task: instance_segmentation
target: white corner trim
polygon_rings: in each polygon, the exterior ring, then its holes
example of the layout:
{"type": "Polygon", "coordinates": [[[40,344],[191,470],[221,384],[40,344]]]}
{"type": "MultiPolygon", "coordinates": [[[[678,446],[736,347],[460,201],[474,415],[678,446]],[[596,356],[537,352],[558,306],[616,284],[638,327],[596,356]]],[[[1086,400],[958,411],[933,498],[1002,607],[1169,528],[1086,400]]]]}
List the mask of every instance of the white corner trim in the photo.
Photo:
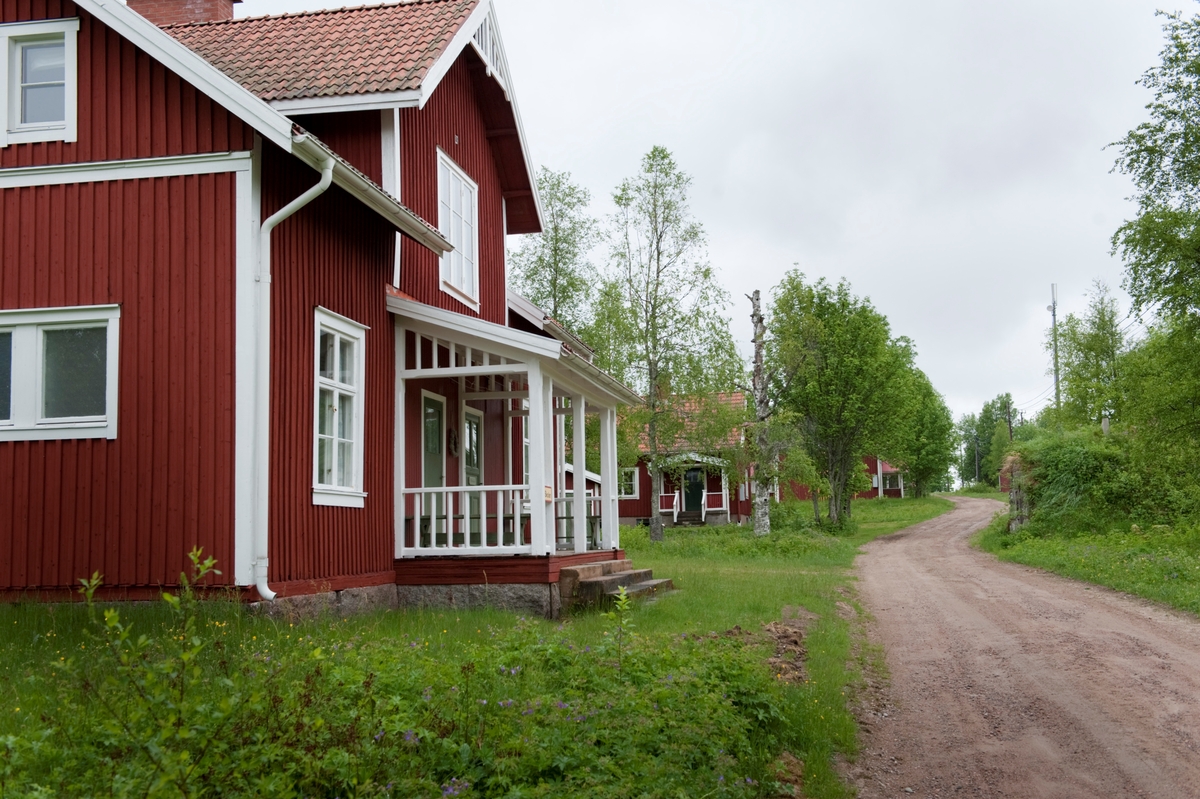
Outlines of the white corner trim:
{"type": "Polygon", "coordinates": [[[0,189],[110,181],[249,171],[251,167],[252,154],[248,151],[112,161],[58,164],[0,169],[0,189]]]}
{"type": "Polygon", "coordinates": [[[256,135],[249,170],[238,171],[235,178],[236,215],[235,274],[235,393],[234,446],[234,583],[247,586],[254,584],[255,467],[255,442],[256,382],[258,305],[257,300],[258,234],[261,224],[261,138],[256,135]]]}

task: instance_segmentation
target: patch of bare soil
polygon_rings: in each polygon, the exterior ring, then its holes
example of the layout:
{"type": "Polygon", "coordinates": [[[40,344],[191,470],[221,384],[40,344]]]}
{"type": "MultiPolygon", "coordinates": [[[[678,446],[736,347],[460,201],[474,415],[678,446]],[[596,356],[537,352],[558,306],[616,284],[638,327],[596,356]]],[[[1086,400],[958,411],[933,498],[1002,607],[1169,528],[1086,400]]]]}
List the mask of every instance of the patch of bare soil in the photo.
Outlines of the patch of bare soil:
{"type": "Polygon", "coordinates": [[[967,540],[1003,506],[994,500],[959,498],[953,512],[872,542],[858,561],[859,599],[874,616],[869,635],[884,648],[890,680],[868,674],[855,702],[862,729],[860,755],[844,772],[863,799],[882,797],[1163,797],[1200,797],[1200,624],[1193,618],[1128,596],[1091,587],[1027,567],[998,562],[991,555],[970,548],[967,540]]]}

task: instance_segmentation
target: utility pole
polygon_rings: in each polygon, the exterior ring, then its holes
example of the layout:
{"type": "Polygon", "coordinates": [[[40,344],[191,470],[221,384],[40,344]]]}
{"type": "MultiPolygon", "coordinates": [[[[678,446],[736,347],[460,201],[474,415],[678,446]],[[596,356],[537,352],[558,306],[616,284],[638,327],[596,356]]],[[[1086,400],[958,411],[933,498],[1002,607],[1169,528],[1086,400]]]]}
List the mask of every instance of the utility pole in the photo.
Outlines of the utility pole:
{"type": "Polygon", "coordinates": [[[1057,288],[1056,284],[1052,284],[1052,303],[1046,309],[1052,313],[1052,335],[1053,347],[1055,400],[1056,410],[1061,410],[1059,379],[1059,360],[1057,330],[1057,319],[1056,315],[1057,307],[1057,288]]]}

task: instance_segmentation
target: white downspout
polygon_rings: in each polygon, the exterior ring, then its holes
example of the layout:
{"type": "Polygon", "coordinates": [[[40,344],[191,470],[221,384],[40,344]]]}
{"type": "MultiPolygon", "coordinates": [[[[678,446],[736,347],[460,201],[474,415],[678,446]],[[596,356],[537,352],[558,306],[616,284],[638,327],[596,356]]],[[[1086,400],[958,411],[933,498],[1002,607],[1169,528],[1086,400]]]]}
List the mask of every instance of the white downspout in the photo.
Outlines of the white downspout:
{"type": "MultiPolygon", "coordinates": [[[[276,595],[268,586],[268,537],[269,456],[270,369],[269,346],[270,336],[271,232],[279,224],[327,190],[332,183],[334,160],[328,157],[321,165],[321,177],[318,183],[294,199],[263,222],[260,230],[258,272],[258,296],[259,304],[256,355],[256,376],[255,439],[254,532],[253,545],[255,586],[262,600],[273,601],[276,595]]],[[[297,137],[298,145],[303,138],[297,137]]]]}

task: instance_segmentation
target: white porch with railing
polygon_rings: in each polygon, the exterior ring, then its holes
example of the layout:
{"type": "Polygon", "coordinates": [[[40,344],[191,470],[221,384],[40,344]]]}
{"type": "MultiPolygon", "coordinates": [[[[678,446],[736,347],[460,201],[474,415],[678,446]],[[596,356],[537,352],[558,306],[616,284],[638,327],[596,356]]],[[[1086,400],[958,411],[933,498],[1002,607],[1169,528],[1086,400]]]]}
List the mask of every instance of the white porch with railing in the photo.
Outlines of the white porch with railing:
{"type": "MultiPolygon", "coordinates": [[[[389,296],[389,308],[395,314],[397,363],[396,460],[396,557],[528,555],[537,556],[619,548],[617,507],[616,408],[631,392],[565,348],[559,340],[521,331],[389,296]],[[423,380],[447,378],[457,381],[458,399],[454,419],[468,410],[467,402],[500,400],[504,409],[504,481],[499,484],[427,485],[425,473],[409,474],[406,441],[426,431],[406,426],[406,402],[424,402],[423,380]],[[587,493],[587,417],[598,417],[600,466],[598,491],[587,493]],[[571,470],[582,501],[566,485],[566,445],[564,420],[572,419],[571,470]],[[522,434],[514,435],[513,419],[522,419],[522,434]],[[404,362],[411,352],[413,363],[404,362]]],[[[443,483],[468,483],[463,475],[444,474],[443,483]]]]}

